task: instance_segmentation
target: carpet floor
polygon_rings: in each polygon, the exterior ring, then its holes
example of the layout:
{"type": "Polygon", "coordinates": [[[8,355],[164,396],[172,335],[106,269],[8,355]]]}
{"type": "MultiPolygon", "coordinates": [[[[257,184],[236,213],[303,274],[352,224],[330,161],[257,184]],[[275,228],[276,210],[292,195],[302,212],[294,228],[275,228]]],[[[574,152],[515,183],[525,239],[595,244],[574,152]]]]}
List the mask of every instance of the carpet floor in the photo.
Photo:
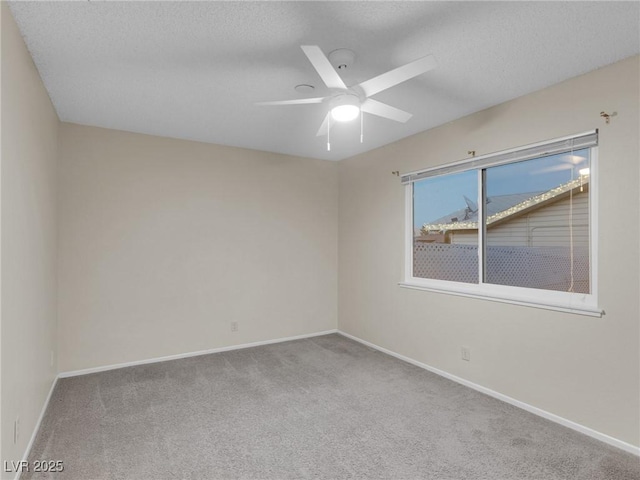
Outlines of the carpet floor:
{"type": "Polygon", "coordinates": [[[65,464],[63,473],[23,473],[22,479],[284,479],[462,479],[519,480],[523,479],[640,480],[640,459],[632,455],[335,334],[320,337],[127,368],[59,380],[28,460],[61,460],[65,464]]]}

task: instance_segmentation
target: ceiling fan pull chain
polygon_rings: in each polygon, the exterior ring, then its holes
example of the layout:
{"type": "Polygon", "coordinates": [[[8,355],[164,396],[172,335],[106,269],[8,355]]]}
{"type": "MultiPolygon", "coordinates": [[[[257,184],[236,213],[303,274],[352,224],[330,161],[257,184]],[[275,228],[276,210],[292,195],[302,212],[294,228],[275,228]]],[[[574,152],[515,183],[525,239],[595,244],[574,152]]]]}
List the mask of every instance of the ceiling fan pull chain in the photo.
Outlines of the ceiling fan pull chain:
{"type": "Polygon", "coordinates": [[[331,121],[330,116],[327,122],[327,151],[330,151],[330,125],[331,121]]]}
{"type": "Polygon", "coordinates": [[[363,114],[362,110],[360,111],[361,123],[360,141],[361,145],[363,142],[363,114]]]}

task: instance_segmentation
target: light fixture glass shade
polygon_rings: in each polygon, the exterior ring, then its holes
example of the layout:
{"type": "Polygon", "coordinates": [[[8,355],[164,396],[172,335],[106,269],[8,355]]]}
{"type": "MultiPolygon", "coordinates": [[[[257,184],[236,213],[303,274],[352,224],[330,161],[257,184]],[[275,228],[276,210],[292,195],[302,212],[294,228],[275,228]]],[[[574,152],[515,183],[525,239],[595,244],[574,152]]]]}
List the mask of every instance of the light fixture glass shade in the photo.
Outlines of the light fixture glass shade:
{"type": "Polygon", "coordinates": [[[359,115],[360,111],[359,106],[348,104],[335,106],[331,111],[331,115],[334,120],[340,122],[345,122],[350,121],[354,119],[359,115]]]}

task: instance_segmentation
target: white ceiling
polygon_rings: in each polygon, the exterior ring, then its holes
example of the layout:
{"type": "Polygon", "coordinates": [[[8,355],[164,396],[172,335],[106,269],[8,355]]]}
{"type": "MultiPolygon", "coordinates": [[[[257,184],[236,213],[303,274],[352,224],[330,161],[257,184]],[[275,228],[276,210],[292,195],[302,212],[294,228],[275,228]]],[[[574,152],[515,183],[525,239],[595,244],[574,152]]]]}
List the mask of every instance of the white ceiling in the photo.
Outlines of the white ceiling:
{"type": "Polygon", "coordinates": [[[338,161],[639,53],[640,49],[640,2],[178,2],[91,2],[12,2],[10,7],[62,121],[338,161]],[[315,135],[326,113],[326,105],[256,106],[254,102],[303,98],[293,87],[301,82],[317,86],[311,97],[328,94],[299,45],[318,45],[326,53],[338,48],[349,48],[357,53],[356,63],[341,76],[347,85],[353,85],[430,53],[436,56],[438,68],[373,97],[414,114],[405,125],[365,114],[365,144],[359,142],[359,121],[332,128],[332,152],[326,152],[326,139],[315,135]]]}

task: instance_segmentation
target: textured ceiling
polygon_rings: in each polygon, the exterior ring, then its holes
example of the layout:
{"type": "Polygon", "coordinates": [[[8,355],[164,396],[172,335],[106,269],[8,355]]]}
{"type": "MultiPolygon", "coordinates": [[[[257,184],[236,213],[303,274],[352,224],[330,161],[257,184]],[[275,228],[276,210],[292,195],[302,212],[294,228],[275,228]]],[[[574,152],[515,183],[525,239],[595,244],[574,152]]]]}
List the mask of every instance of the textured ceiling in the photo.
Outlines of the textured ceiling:
{"type": "Polygon", "coordinates": [[[639,53],[640,49],[640,3],[634,2],[176,2],[11,2],[10,7],[62,121],[317,158],[336,160],[352,156],[639,53]],[[359,122],[338,125],[331,131],[332,152],[326,151],[326,139],[315,135],[326,113],[326,105],[256,106],[254,102],[303,98],[293,87],[302,83],[316,85],[314,97],[329,94],[299,46],[316,44],[326,53],[342,47],[356,51],[356,62],[342,76],[347,85],[353,85],[430,53],[436,56],[438,68],[374,96],[379,100],[414,114],[405,125],[369,115],[364,116],[365,142],[360,145],[359,122]]]}

